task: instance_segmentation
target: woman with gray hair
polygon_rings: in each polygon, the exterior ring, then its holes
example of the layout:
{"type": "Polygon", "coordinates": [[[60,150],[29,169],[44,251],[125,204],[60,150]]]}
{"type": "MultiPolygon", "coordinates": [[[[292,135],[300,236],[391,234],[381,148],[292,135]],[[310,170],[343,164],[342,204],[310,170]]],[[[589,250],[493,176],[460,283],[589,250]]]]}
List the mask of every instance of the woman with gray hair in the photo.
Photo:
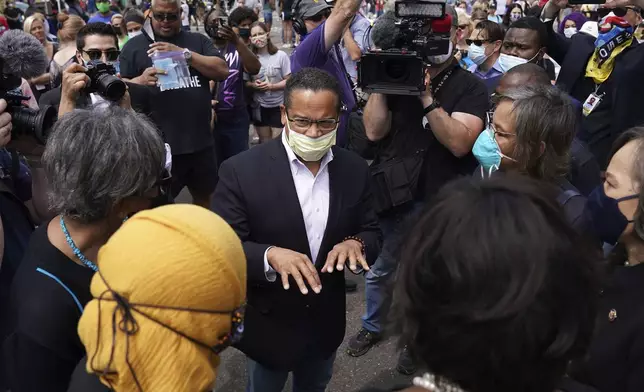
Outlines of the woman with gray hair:
{"type": "Polygon", "coordinates": [[[497,171],[504,172],[518,172],[555,185],[560,188],[559,200],[570,223],[579,231],[586,234],[591,234],[591,225],[584,213],[585,199],[579,192],[566,178],[569,168],[571,147],[577,127],[577,112],[569,96],[555,87],[536,85],[511,89],[495,97],[497,106],[493,114],[489,116],[487,128],[479,136],[473,147],[472,152],[481,165],[475,173],[484,178],[497,171]]]}
{"type": "Polygon", "coordinates": [[[165,169],[165,147],[157,129],[143,116],[119,107],[102,105],[90,110],[76,110],[65,115],[56,124],[48,140],[42,161],[50,187],[50,207],[59,215],[33,233],[29,247],[12,283],[13,333],[6,342],[4,347],[11,391],[66,391],[73,370],[83,355],[84,349],[77,335],[76,327],[85,305],[91,299],[90,280],[98,268],[95,262],[100,248],[128,217],[139,211],[153,207],[164,194],[169,178],[165,169]]]}

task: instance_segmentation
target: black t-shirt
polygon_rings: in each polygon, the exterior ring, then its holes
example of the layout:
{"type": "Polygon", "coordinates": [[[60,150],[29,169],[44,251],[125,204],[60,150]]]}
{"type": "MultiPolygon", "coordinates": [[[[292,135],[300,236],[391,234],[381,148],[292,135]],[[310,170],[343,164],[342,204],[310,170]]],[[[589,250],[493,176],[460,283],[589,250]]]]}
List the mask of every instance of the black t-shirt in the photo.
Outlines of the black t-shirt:
{"type": "MultiPolygon", "coordinates": [[[[461,158],[455,156],[437,140],[427,124],[427,129],[423,126],[424,108],[418,96],[387,96],[387,102],[392,114],[391,130],[380,146],[378,154],[378,161],[399,157],[412,156],[421,145],[428,145],[420,186],[424,197],[430,197],[444,184],[460,175],[470,175],[477,166],[476,160],[471,153],[461,158]]],[[[455,112],[467,113],[478,117],[485,121],[486,114],[489,107],[489,101],[486,86],[480,79],[471,73],[455,65],[451,74],[445,81],[434,97],[440,102],[442,108],[450,115],[455,112]]],[[[432,79],[438,84],[449,69],[432,79]]]]}
{"type": "Polygon", "coordinates": [[[86,353],[77,333],[77,326],[84,307],[91,300],[90,281],[95,271],[77,264],[52,245],[47,236],[47,224],[44,224],[34,232],[23,260],[13,280],[11,291],[11,305],[13,332],[4,345],[4,357],[7,362],[11,391],[46,391],[51,392],[66,391],[72,374],[77,364],[86,353]]]}
{"type": "MultiPolygon", "coordinates": [[[[185,83],[186,87],[162,91],[154,95],[153,102],[153,110],[157,113],[161,129],[172,149],[174,155],[193,153],[213,145],[213,138],[210,126],[211,116],[211,96],[208,79],[193,67],[189,67],[190,80],[185,83]]],[[[152,41],[146,34],[141,34],[127,42],[120,55],[120,70],[123,78],[133,78],[141,75],[145,69],[152,66],[152,61],[147,52],[152,41]]],[[[181,31],[178,35],[170,39],[158,38],[157,40],[171,43],[181,48],[185,48],[205,56],[216,56],[221,57],[221,53],[215,48],[209,38],[201,34],[181,31]]]]}

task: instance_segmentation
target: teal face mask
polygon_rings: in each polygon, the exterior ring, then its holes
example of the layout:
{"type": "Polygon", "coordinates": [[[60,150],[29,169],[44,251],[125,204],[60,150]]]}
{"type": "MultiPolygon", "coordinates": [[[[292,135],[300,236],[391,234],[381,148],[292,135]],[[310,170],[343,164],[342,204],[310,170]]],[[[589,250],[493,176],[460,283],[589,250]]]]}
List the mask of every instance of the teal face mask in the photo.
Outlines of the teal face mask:
{"type": "Polygon", "coordinates": [[[515,162],[513,158],[507,156],[502,153],[494,135],[494,131],[489,126],[481,132],[476,141],[473,147],[472,152],[475,157],[482,167],[485,172],[487,172],[488,176],[493,172],[499,170],[502,158],[505,158],[515,162]]]}

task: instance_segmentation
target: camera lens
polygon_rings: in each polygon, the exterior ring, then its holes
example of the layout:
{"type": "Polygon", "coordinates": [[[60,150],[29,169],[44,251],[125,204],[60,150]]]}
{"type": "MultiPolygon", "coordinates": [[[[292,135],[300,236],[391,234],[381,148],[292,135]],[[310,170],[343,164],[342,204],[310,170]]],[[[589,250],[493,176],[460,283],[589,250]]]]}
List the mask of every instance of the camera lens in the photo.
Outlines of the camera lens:
{"type": "Polygon", "coordinates": [[[385,74],[389,82],[401,82],[408,78],[409,73],[409,69],[407,67],[407,62],[403,61],[399,59],[386,59],[383,65],[385,74]]]}
{"type": "Polygon", "coordinates": [[[100,73],[96,79],[97,92],[106,99],[112,101],[119,101],[124,95],[127,89],[126,84],[122,80],[115,76],[107,73],[100,73]]]}
{"type": "Polygon", "coordinates": [[[17,134],[21,134],[34,136],[38,142],[44,145],[51,129],[57,118],[57,110],[52,106],[46,105],[37,111],[32,109],[21,107],[15,107],[12,111],[12,122],[14,130],[17,134]]]}

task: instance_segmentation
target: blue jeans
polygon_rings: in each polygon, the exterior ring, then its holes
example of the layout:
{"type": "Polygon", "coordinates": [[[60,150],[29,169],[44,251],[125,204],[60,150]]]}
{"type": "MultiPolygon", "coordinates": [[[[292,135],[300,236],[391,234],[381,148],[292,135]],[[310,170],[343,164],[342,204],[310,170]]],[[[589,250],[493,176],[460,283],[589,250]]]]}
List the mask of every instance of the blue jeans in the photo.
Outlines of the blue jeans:
{"type": "MultiPolygon", "coordinates": [[[[333,375],[333,365],[335,358],[335,353],[330,358],[324,359],[312,359],[304,360],[300,366],[293,371],[293,392],[324,392],[333,375]]],[[[246,392],[281,392],[287,380],[289,371],[276,371],[267,368],[247,357],[248,385],[247,383],[246,392]]]]}
{"type": "Polygon", "coordinates": [[[388,290],[389,278],[396,269],[398,264],[398,253],[401,243],[410,227],[410,220],[421,213],[424,203],[417,202],[410,209],[379,220],[380,226],[384,240],[380,255],[365,276],[366,313],[362,317],[363,328],[375,334],[381,334],[383,321],[388,311],[388,290]]]}
{"type": "Polygon", "coordinates": [[[215,138],[218,149],[218,158],[220,163],[233,156],[249,149],[249,136],[250,118],[245,106],[243,108],[222,114],[217,113],[217,121],[215,125],[215,138]]]}

